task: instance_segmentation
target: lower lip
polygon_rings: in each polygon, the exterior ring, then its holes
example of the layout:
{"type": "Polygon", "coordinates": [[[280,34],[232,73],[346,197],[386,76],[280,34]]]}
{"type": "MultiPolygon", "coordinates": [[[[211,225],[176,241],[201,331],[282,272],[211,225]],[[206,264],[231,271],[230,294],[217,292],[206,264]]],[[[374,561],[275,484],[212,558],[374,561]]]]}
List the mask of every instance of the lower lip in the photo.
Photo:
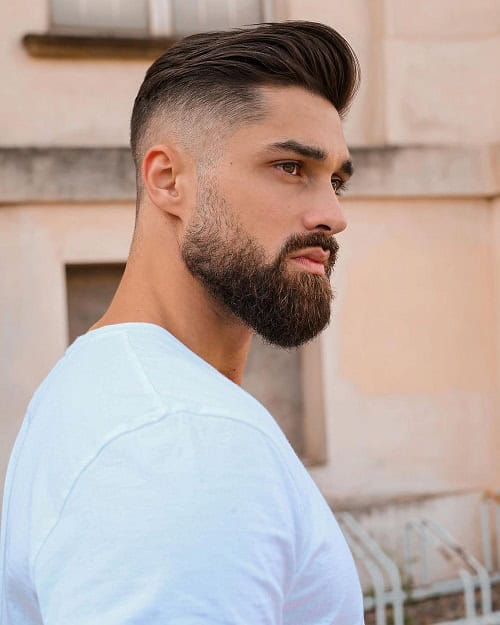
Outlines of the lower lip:
{"type": "Polygon", "coordinates": [[[308,258],[304,257],[295,257],[290,260],[294,261],[299,264],[305,269],[312,273],[323,275],[325,275],[325,267],[323,263],[314,261],[308,258]]]}

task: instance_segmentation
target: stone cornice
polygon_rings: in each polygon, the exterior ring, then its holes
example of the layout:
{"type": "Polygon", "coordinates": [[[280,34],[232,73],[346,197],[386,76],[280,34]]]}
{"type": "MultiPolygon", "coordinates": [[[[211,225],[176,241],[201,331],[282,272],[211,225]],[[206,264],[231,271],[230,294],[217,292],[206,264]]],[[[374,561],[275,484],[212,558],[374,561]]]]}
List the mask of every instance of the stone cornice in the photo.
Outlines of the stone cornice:
{"type": "Polygon", "coordinates": [[[489,146],[435,146],[375,147],[360,148],[351,150],[357,172],[353,178],[349,188],[349,197],[493,197],[498,195],[500,190],[500,144],[489,146]]]}
{"type": "MultiPolygon", "coordinates": [[[[385,147],[351,148],[356,173],[349,185],[348,198],[359,198],[464,197],[485,198],[499,196],[500,182],[500,146],[474,147],[440,147],[417,146],[413,147],[385,147]]],[[[80,202],[135,201],[135,173],[129,149],[124,147],[112,148],[90,147],[73,148],[61,147],[0,147],[0,204],[63,202],[80,202]]]]}
{"type": "Polygon", "coordinates": [[[135,199],[135,175],[132,157],[128,148],[38,148],[25,147],[21,148],[0,148],[0,203],[76,202],[131,201],[135,199]]]}

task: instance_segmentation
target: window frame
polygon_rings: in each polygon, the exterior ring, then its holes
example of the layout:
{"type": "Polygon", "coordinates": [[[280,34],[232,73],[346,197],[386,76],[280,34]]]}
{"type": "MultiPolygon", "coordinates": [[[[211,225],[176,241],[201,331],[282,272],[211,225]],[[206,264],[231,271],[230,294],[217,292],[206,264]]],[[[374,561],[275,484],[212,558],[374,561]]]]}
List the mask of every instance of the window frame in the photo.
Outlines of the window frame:
{"type": "MultiPolygon", "coordinates": [[[[96,32],[79,32],[63,33],[51,26],[49,9],[47,31],[42,33],[26,33],[22,38],[21,42],[27,54],[34,58],[48,59],[71,60],[91,59],[96,60],[145,60],[149,61],[158,57],[179,40],[183,35],[162,36],[158,33],[153,33],[142,36],[131,36],[124,33],[108,34],[96,32]]],[[[281,20],[286,18],[284,0],[260,0],[263,17],[263,22],[281,20]]]]}
{"type": "MultiPolygon", "coordinates": [[[[147,12],[146,29],[131,29],[126,27],[112,26],[101,26],[97,24],[93,26],[63,25],[55,23],[55,0],[48,0],[48,33],[57,36],[92,37],[121,38],[136,38],[141,39],[153,37],[173,38],[177,39],[199,31],[195,28],[190,32],[177,32],[175,26],[175,17],[174,0],[142,0],[147,12]]],[[[273,0],[256,0],[259,6],[260,17],[259,21],[266,22],[273,21],[275,17],[274,4],[273,0]]],[[[220,29],[238,27],[235,23],[232,27],[221,23],[220,29]]],[[[76,5],[78,0],[72,0],[76,5]]]]}

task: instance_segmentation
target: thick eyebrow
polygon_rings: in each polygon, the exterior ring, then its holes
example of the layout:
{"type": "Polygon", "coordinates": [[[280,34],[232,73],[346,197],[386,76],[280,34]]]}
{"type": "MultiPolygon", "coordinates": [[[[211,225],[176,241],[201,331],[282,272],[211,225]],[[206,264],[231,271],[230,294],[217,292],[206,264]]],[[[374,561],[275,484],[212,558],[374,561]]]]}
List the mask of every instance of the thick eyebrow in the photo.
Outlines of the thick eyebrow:
{"type": "Polygon", "coordinates": [[[327,157],[327,153],[321,148],[304,144],[295,140],[290,139],[285,141],[273,143],[266,147],[268,150],[291,151],[305,157],[320,161],[324,161],[327,157]]]}
{"type": "MultiPolygon", "coordinates": [[[[320,147],[308,145],[292,139],[280,142],[276,142],[268,145],[266,149],[270,151],[281,151],[294,152],[304,157],[319,161],[323,161],[327,159],[328,154],[320,147]]],[[[341,165],[339,169],[347,178],[351,177],[354,172],[354,167],[351,159],[346,159],[341,165]]]]}
{"type": "Polygon", "coordinates": [[[344,173],[347,178],[350,178],[353,174],[355,172],[353,163],[351,159],[347,159],[341,164],[340,168],[339,168],[342,173],[344,173]]]}

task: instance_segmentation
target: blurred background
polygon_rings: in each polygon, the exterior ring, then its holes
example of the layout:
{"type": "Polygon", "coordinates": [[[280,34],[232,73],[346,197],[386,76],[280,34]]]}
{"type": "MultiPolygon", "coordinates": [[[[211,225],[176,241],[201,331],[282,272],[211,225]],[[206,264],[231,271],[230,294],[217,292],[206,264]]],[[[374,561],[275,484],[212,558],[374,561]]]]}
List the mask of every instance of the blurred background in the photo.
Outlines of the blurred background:
{"type": "Polygon", "coordinates": [[[344,527],[362,575],[366,607],[376,609],[370,618],[402,625],[402,600],[410,595],[434,606],[428,615],[415,617],[418,624],[494,610],[500,575],[500,417],[500,108],[499,104],[500,0],[492,0],[198,0],[19,0],[0,4],[0,484],[3,480],[10,451],[31,395],[73,339],[86,331],[105,310],[123,271],[133,230],[135,178],[128,146],[128,125],[134,97],[150,62],[184,34],[266,21],[302,19],[323,22],[342,32],[358,54],[362,69],[361,89],[344,127],[357,172],[343,201],[349,228],[338,237],[340,253],[333,280],[336,295],[331,326],[317,340],[300,350],[285,352],[254,342],[244,386],[270,409],[344,527]],[[465,593],[458,550],[448,552],[432,523],[449,533],[483,569],[469,565],[471,586],[465,593]],[[387,569],[367,545],[381,550],[395,567],[387,569]],[[489,609],[484,570],[493,593],[489,609]],[[378,566],[385,581],[373,573],[378,566]],[[478,608],[470,604],[475,591],[478,608]]]}

